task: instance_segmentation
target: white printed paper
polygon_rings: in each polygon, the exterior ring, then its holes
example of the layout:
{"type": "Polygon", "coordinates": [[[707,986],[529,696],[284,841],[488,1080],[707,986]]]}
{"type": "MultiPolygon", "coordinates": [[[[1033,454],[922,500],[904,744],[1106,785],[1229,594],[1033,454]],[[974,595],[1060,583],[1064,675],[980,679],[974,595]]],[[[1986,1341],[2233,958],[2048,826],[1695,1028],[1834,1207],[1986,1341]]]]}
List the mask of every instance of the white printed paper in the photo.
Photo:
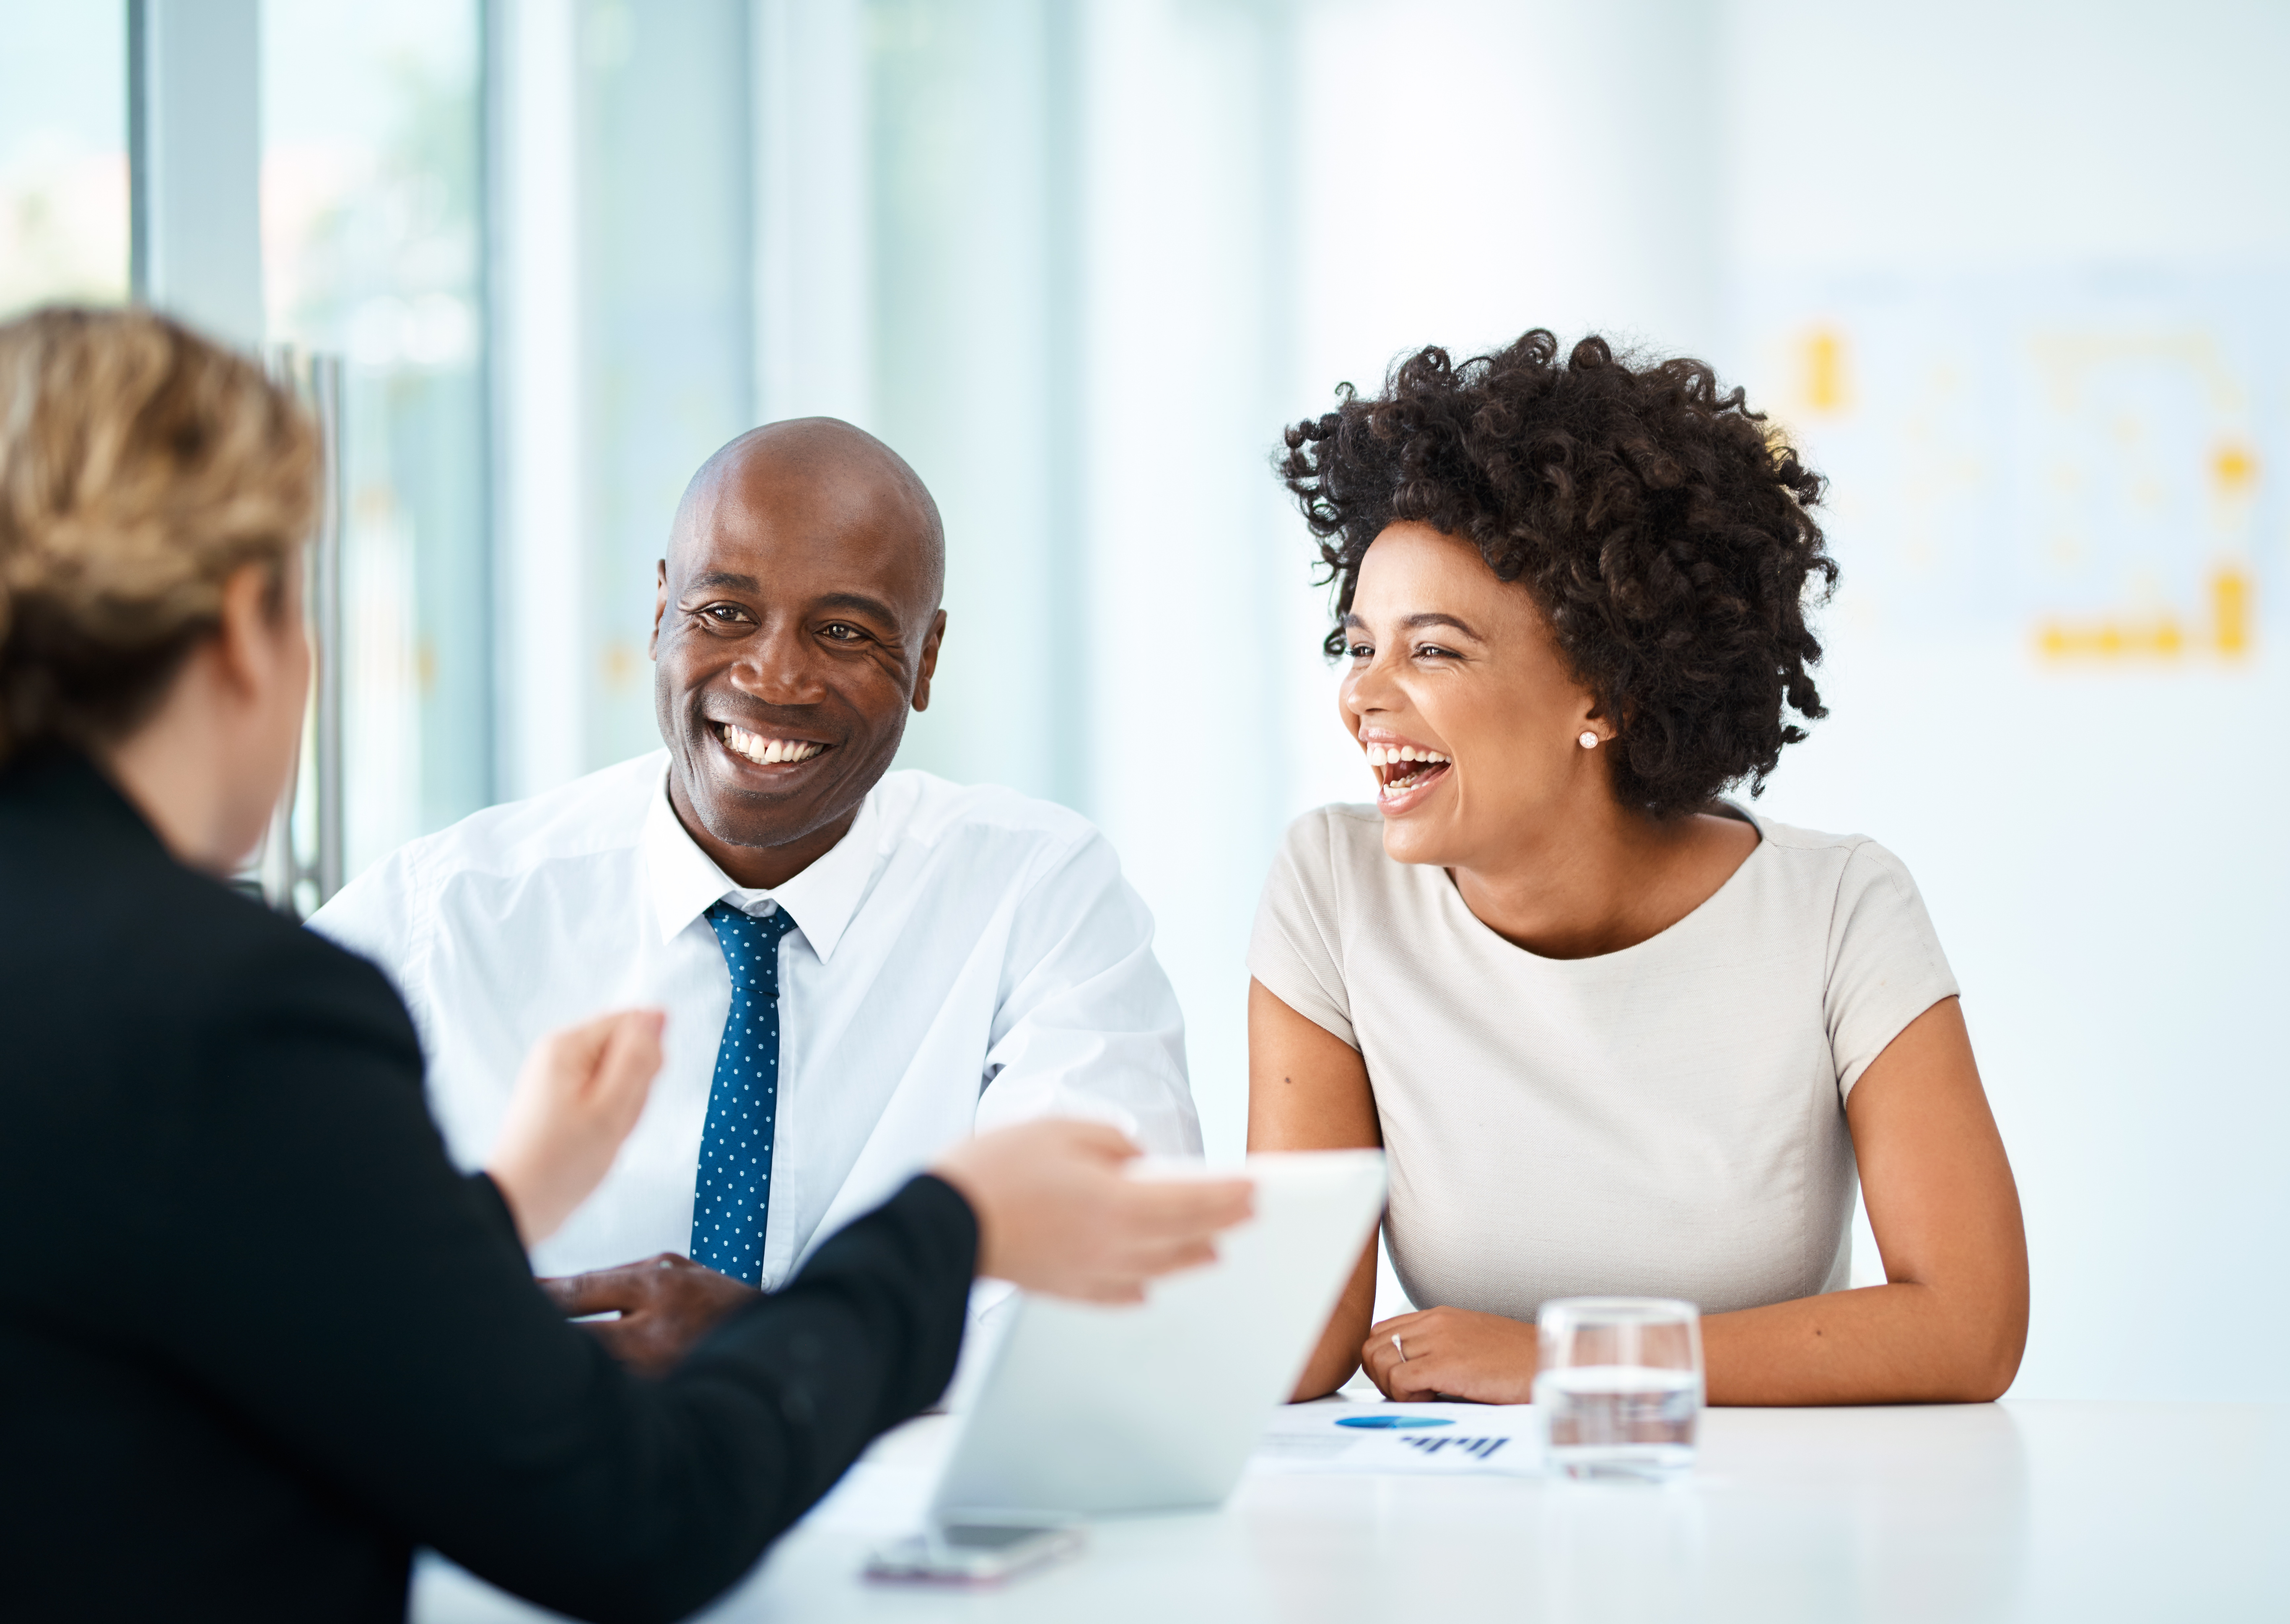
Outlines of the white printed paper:
{"type": "Polygon", "coordinates": [[[1539,1475],[1543,1468],[1541,1431],[1531,1405],[1483,1405],[1466,1404],[1357,1404],[1336,1399],[1285,1407],[1269,1422],[1249,1462],[1251,1472],[1271,1474],[1337,1473],[1405,1475],[1453,1474],[1539,1475]]]}

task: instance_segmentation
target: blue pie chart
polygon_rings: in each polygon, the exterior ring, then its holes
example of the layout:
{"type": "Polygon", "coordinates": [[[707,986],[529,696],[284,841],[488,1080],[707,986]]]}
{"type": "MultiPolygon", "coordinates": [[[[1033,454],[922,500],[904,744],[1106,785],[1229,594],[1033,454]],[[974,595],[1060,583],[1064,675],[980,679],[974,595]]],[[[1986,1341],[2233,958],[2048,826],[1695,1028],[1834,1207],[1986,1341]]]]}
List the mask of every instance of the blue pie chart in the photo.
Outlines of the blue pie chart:
{"type": "Polygon", "coordinates": [[[1381,1430],[1440,1427],[1453,1424],[1452,1418],[1402,1415],[1374,1414],[1338,1418],[1335,1424],[1341,1427],[1381,1430]]]}

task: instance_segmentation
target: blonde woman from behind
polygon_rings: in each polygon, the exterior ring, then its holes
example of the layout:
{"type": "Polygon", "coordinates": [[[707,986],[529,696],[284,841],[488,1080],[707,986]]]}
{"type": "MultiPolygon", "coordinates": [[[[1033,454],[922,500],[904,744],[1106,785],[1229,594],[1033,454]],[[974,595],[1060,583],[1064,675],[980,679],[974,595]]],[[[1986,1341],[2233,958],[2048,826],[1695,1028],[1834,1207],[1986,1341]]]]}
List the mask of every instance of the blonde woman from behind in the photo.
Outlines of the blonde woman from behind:
{"type": "Polygon", "coordinates": [[[1242,1185],[1149,1185],[1118,1176],[1127,1146],[1107,1128],[1048,1121],[969,1141],[825,1244],[787,1289],[723,1319],[658,1381],[630,1375],[532,1283],[524,1247],[563,1220],[606,1171],[659,1063],[657,1013],[609,1013],[536,1046],[486,1173],[456,1172],[421,1102],[422,1059],[404,1007],[378,970],[234,892],[221,881],[255,844],[291,766],[309,672],[296,556],[311,514],[318,457],[310,423],[248,363],[149,313],[52,309],[0,327],[0,1216],[15,1262],[0,1314],[0,1544],[12,1618],[403,1619],[411,1549],[423,1542],[508,1589],[577,1617],[679,1618],[725,1588],[883,1430],[934,1399],[950,1372],[975,1272],[1077,1296],[1130,1298],[1147,1277],[1208,1256],[1211,1235],[1247,1209],[1242,1185]]]}

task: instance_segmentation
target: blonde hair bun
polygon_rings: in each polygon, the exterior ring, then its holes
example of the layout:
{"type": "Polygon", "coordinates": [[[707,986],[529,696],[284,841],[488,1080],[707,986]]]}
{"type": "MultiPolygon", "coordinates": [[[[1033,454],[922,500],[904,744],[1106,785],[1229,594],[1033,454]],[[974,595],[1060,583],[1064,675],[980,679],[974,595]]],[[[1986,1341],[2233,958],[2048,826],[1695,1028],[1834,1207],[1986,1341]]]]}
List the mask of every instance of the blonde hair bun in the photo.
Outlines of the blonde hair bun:
{"type": "Polygon", "coordinates": [[[224,581],[248,562],[268,564],[277,582],[314,521],[321,476],[319,436],[307,412],[249,361],[148,310],[53,307],[0,325],[0,761],[44,739],[100,740],[132,728],[162,697],[184,657],[217,626],[224,581]]]}

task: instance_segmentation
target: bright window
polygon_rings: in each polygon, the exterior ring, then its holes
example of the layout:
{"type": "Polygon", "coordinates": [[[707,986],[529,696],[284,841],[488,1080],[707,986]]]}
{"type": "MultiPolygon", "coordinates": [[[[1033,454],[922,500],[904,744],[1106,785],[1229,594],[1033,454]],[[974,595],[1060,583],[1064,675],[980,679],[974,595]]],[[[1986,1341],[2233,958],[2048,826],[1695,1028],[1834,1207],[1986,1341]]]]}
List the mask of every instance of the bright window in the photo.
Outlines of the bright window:
{"type": "Polygon", "coordinates": [[[0,318],[56,299],[117,301],[127,296],[129,276],[130,188],[126,140],[124,5],[88,4],[58,4],[50,0],[0,0],[0,318]]]}
{"type": "Polygon", "coordinates": [[[404,839],[450,822],[491,799],[487,426],[484,379],[481,21],[477,0],[399,0],[385,7],[334,0],[265,0],[263,27],[262,231],[267,319],[270,338],[344,356],[346,868],[352,874],[404,839]]]}

